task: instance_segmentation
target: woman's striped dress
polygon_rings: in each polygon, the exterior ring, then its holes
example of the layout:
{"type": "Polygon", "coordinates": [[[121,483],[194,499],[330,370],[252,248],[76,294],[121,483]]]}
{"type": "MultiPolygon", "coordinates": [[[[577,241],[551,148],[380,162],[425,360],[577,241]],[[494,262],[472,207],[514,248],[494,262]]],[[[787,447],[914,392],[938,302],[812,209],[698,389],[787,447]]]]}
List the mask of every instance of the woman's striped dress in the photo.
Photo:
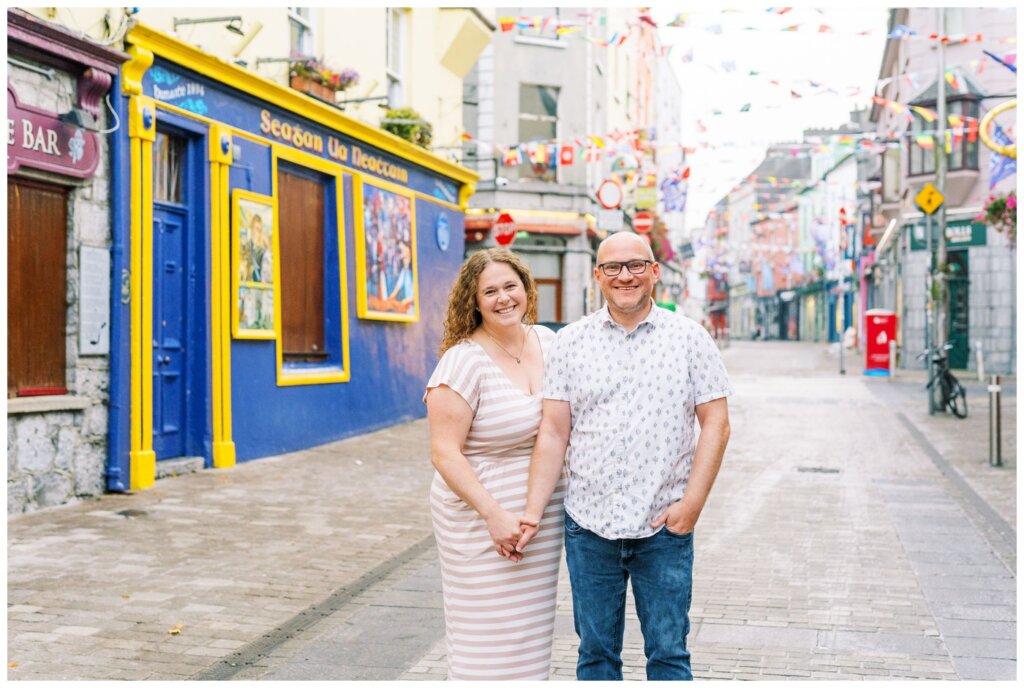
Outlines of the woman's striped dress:
{"type": "MultiPolygon", "coordinates": [[[[547,679],[549,671],[558,576],[562,548],[564,477],[557,485],[542,520],[541,529],[517,564],[497,554],[482,516],[449,489],[443,478],[436,473],[431,488],[431,511],[441,565],[449,679],[480,680],[517,679],[547,679]]],[[[428,383],[427,390],[445,384],[461,395],[476,412],[463,451],[483,485],[504,508],[518,515],[525,509],[529,461],[541,418],[542,394],[528,395],[517,389],[483,349],[473,341],[465,341],[446,351],[428,383]]],[[[554,336],[552,330],[535,326],[545,356],[554,336]]]]}

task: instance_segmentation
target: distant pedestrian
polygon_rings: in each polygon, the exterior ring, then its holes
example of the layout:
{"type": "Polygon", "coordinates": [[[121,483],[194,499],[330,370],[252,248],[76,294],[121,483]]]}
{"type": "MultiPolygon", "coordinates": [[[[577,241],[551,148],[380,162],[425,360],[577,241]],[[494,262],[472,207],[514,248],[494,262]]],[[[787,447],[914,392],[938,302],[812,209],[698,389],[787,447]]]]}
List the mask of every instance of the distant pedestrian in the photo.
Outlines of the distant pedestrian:
{"type": "Polygon", "coordinates": [[[480,250],[465,261],[449,296],[440,360],[426,387],[432,461],[437,470],[431,489],[431,511],[441,564],[449,678],[473,680],[548,678],[562,545],[560,534],[550,527],[562,521],[563,480],[554,479],[532,525],[549,525],[526,561],[514,550],[522,530],[530,458],[541,419],[544,360],[555,333],[535,324],[537,292],[534,280],[519,258],[505,249],[480,250]]]}
{"type": "Polygon", "coordinates": [[[518,550],[533,555],[527,544],[545,529],[532,526],[560,485],[564,460],[569,472],[565,499],[564,536],[572,594],[575,626],[579,639],[578,680],[622,679],[622,651],[627,581],[631,581],[647,657],[647,680],[692,679],[687,646],[692,581],[693,531],[718,472],[730,433],[726,398],[732,391],[719,351],[709,334],[695,321],[654,306],[651,295],[661,272],[648,243],[635,234],[618,233],[601,242],[594,275],[608,305],[559,331],[546,366],[542,422],[530,469],[528,501],[518,550]],[[702,430],[695,440],[695,416],[702,430]]]}

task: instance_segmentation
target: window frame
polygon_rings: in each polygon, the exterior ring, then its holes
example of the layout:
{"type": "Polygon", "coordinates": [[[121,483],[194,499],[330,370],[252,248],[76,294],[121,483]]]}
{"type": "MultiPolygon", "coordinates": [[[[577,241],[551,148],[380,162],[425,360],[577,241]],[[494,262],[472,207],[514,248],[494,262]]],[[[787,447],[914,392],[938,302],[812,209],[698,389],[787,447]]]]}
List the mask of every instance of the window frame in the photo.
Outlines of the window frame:
{"type": "MultiPolygon", "coordinates": [[[[276,143],[272,148],[272,196],[274,200],[274,232],[281,244],[286,240],[280,229],[280,198],[278,186],[278,176],[281,162],[322,175],[325,194],[324,223],[324,329],[325,347],[329,354],[327,362],[297,363],[285,361],[283,356],[282,297],[275,298],[275,310],[277,386],[290,386],[347,382],[351,379],[347,274],[344,209],[345,205],[345,178],[349,177],[341,167],[326,160],[276,143]],[[330,243],[332,238],[336,243],[337,267],[327,259],[332,254],[330,243]],[[329,350],[333,342],[339,347],[336,353],[329,350]],[[333,220],[335,224],[333,236],[328,220],[333,220]],[[335,302],[339,306],[336,313],[331,307],[335,302]],[[329,290],[336,290],[337,300],[329,290]]],[[[283,281],[278,278],[276,287],[280,290],[284,289],[283,281]]],[[[280,274],[279,267],[275,266],[275,271],[280,274]]]]}
{"type": "MultiPolygon", "coordinates": [[[[557,141],[559,137],[559,115],[560,105],[561,87],[535,83],[519,82],[519,97],[517,117],[517,133],[518,145],[528,144],[536,141],[541,142],[557,141]],[[554,91],[555,109],[555,115],[529,113],[525,113],[523,109],[523,90],[530,87],[541,89],[547,88],[554,91]],[[524,140],[522,130],[524,120],[530,122],[549,122],[553,125],[551,139],[529,140],[524,140]]],[[[554,151],[549,151],[549,160],[554,162],[554,165],[548,164],[550,178],[536,175],[534,171],[534,165],[528,161],[528,153],[524,158],[524,162],[519,165],[517,172],[519,181],[537,181],[553,183],[559,183],[559,171],[558,158],[559,152],[556,146],[554,151]]]]}
{"type": "MultiPolygon", "coordinates": [[[[910,131],[911,135],[907,137],[907,177],[935,175],[935,155],[934,150],[929,151],[918,145],[915,139],[916,132],[935,130],[934,123],[929,123],[917,113],[911,110],[912,121],[910,131]]],[[[980,136],[973,142],[968,142],[966,132],[960,145],[947,155],[947,172],[956,171],[978,171],[980,162],[980,136]]],[[[947,100],[947,116],[954,115],[979,119],[979,100],[971,96],[959,96],[947,100]]],[[[934,101],[913,104],[934,110],[937,105],[934,101]]],[[[938,140],[933,134],[934,146],[944,146],[946,142],[938,140]]],[[[951,132],[952,128],[947,121],[945,130],[951,132]]]]}
{"type": "Polygon", "coordinates": [[[293,24],[299,27],[301,37],[299,42],[306,45],[290,45],[291,57],[312,57],[315,53],[315,27],[311,7],[287,7],[287,13],[289,25],[289,43],[291,44],[291,31],[293,24]],[[308,12],[308,16],[302,12],[308,12]]]}
{"type": "Polygon", "coordinates": [[[405,106],[404,88],[405,82],[405,71],[404,67],[406,55],[405,48],[405,39],[407,32],[405,11],[401,8],[386,7],[385,73],[387,78],[387,86],[388,104],[391,109],[405,106]],[[393,60],[392,52],[396,53],[393,60]]]}

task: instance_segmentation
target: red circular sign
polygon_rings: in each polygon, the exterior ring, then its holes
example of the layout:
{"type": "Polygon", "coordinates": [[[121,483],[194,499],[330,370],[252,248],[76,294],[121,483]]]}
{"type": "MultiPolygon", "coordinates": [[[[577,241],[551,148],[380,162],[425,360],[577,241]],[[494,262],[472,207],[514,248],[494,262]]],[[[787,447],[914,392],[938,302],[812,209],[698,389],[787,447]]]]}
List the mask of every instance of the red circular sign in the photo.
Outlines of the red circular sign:
{"type": "Polygon", "coordinates": [[[646,212],[638,212],[633,219],[633,229],[638,233],[645,234],[649,232],[653,229],[654,219],[650,213],[646,212]]]}
{"type": "Polygon", "coordinates": [[[616,181],[612,179],[605,179],[599,186],[596,194],[598,202],[603,208],[611,210],[619,207],[623,199],[623,191],[621,185],[616,181]]]}
{"type": "Polygon", "coordinates": [[[501,213],[494,223],[493,228],[494,238],[499,245],[505,246],[510,245],[513,241],[517,232],[515,223],[511,215],[507,213],[501,213]]]}

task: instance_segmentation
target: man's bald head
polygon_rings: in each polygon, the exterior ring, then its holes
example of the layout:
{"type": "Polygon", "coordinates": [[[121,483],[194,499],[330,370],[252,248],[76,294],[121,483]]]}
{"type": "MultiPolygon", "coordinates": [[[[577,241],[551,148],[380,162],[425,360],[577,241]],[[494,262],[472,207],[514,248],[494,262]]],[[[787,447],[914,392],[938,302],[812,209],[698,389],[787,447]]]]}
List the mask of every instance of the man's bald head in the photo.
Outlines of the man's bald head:
{"type": "Polygon", "coordinates": [[[632,253],[641,252],[637,256],[641,255],[646,258],[653,261],[655,260],[651,247],[647,240],[640,235],[629,232],[617,232],[603,240],[599,245],[597,253],[597,264],[603,263],[602,257],[618,249],[627,249],[632,253]]]}

